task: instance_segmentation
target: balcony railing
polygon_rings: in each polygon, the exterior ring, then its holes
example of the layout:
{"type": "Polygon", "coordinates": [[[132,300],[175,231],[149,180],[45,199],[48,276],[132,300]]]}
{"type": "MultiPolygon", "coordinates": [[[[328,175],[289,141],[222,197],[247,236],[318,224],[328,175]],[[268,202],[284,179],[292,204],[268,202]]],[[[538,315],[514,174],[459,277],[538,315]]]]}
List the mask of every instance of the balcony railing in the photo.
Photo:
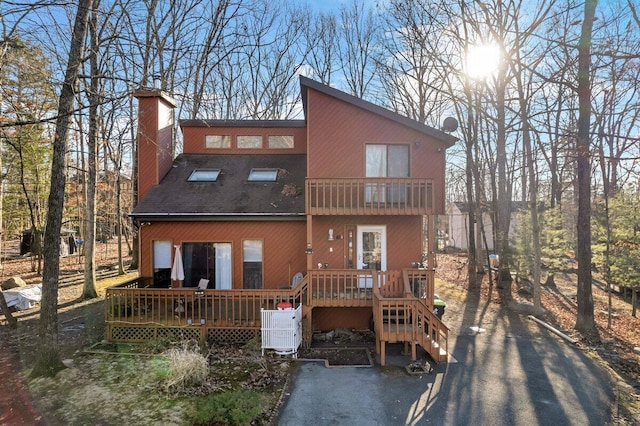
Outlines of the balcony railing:
{"type": "Polygon", "coordinates": [[[308,178],[306,182],[306,213],[314,215],[425,215],[432,213],[433,203],[433,183],[432,179],[408,178],[308,178]]]}

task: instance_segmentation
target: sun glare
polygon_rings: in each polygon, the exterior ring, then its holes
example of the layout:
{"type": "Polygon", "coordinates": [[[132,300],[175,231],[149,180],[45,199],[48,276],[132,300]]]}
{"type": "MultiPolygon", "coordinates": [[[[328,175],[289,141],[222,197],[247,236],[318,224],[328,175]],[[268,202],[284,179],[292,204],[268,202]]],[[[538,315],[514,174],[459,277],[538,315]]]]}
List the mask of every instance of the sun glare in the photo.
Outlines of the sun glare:
{"type": "Polygon", "coordinates": [[[494,73],[498,68],[500,60],[500,50],[497,45],[489,44],[483,44],[481,45],[473,45],[469,46],[466,57],[464,70],[468,77],[475,79],[482,79],[487,77],[494,73]]]}

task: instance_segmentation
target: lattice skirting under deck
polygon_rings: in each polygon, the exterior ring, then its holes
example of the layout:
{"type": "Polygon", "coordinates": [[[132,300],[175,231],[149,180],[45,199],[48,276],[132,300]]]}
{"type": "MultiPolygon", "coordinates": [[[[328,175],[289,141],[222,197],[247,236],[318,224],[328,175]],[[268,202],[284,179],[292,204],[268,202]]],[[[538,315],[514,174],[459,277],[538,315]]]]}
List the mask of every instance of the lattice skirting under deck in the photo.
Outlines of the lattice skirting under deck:
{"type": "Polygon", "coordinates": [[[222,328],[188,327],[138,326],[124,325],[113,325],[108,327],[107,332],[107,340],[116,343],[140,343],[165,338],[184,340],[206,340],[211,343],[226,343],[243,344],[255,337],[260,335],[260,329],[244,328],[222,328]]]}

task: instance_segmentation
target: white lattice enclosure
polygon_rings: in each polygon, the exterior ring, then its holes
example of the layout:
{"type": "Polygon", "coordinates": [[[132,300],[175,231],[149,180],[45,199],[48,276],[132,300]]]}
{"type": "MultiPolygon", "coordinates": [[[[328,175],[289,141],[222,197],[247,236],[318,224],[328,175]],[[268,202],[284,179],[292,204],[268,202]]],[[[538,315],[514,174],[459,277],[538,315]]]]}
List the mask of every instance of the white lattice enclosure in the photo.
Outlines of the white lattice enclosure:
{"type": "Polygon", "coordinates": [[[302,324],[301,320],[302,316],[302,306],[300,305],[296,309],[290,308],[274,310],[269,310],[261,309],[261,316],[262,356],[266,348],[273,350],[280,355],[291,355],[295,358],[302,339],[302,324]]]}

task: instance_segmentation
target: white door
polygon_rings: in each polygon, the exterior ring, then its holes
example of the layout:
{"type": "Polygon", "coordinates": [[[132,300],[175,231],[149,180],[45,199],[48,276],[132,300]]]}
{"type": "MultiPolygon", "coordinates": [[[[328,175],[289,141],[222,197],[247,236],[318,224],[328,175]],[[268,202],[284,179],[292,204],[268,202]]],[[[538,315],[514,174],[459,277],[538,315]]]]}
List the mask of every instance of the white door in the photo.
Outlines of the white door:
{"type": "MultiPolygon", "coordinates": [[[[374,269],[378,271],[386,271],[386,226],[377,226],[367,225],[367,226],[357,226],[357,269],[374,269]]],[[[368,288],[372,287],[372,276],[368,275],[360,277],[359,286],[368,288]]]]}

